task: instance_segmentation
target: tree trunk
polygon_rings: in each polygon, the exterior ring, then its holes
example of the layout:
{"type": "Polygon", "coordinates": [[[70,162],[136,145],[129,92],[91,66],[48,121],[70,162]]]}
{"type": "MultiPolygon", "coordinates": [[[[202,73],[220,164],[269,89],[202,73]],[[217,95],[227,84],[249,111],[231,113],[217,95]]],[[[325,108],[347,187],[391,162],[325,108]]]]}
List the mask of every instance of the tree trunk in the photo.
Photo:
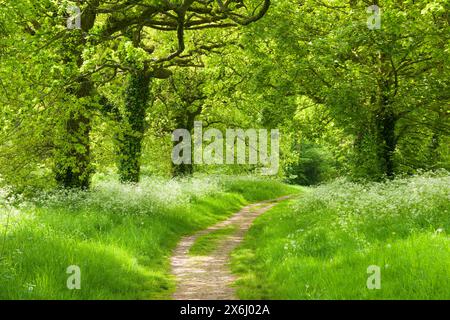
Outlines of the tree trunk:
{"type": "Polygon", "coordinates": [[[146,110],[149,99],[149,93],[150,77],[144,69],[133,73],[129,76],[129,80],[125,95],[125,114],[122,120],[122,132],[117,137],[118,172],[119,172],[120,181],[124,183],[135,183],[139,182],[140,176],[140,170],[142,145],[145,129],[145,124],[146,110]]]}
{"type": "Polygon", "coordinates": [[[441,160],[441,156],[439,150],[442,142],[441,139],[441,133],[442,131],[440,125],[446,123],[448,117],[445,111],[439,111],[436,121],[433,126],[432,131],[432,135],[431,140],[428,147],[429,151],[429,163],[428,167],[431,169],[436,168],[439,164],[441,160]]]}
{"type": "MultiPolygon", "coordinates": [[[[86,115],[87,111],[84,106],[79,109],[68,113],[68,117],[65,121],[62,135],[60,139],[59,145],[56,151],[55,162],[55,179],[59,186],[66,188],[73,188],[88,189],[90,185],[91,168],[90,135],[91,126],[89,117],[86,115]]],[[[76,97],[80,99],[91,96],[93,85],[88,79],[80,78],[79,83],[79,88],[76,93],[76,97]]]]}
{"type": "MultiPolygon", "coordinates": [[[[76,110],[70,110],[67,115],[67,119],[62,119],[64,126],[55,151],[55,165],[54,169],[55,179],[58,185],[64,188],[75,188],[88,189],[90,185],[90,177],[92,173],[91,167],[90,138],[91,125],[88,110],[88,106],[83,100],[91,96],[94,90],[94,86],[90,79],[83,77],[79,77],[78,81],[73,88],[68,89],[68,95],[74,95],[80,102],[76,110]]],[[[60,53],[66,57],[62,60],[67,63],[75,61],[79,69],[83,64],[82,52],[86,43],[86,34],[95,25],[96,14],[95,10],[100,4],[100,0],[92,0],[85,9],[81,18],[81,30],[70,30],[68,43],[74,44],[66,48],[60,53]]]]}
{"type": "MultiPolygon", "coordinates": [[[[175,120],[177,128],[175,129],[185,129],[192,133],[194,128],[195,117],[201,113],[203,108],[200,106],[197,110],[192,112],[186,111],[186,114],[183,114],[176,118],[175,120]]],[[[172,163],[172,176],[177,177],[192,176],[194,172],[194,167],[192,163],[188,164],[184,164],[176,165],[172,163]]],[[[173,146],[177,145],[180,142],[173,142],[173,146]]]]}
{"type": "Polygon", "coordinates": [[[394,155],[397,144],[397,138],[395,134],[395,130],[397,118],[392,108],[392,103],[391,99],[396,95],[393,96],[391,91],[396,90],[397,84],[396,80],[392,78],[392,72],[390,59],[384,53],[380,52],[379,55],[380,62],[379,71],[380,76],[378,80],[377,111],[375,121],[376,132],[378,143],[377,149],[378,159],[379,160],[384,174],[389,178],[393,178],[394,174],[394,155]]]}
{"type": "Polygon", "coordinates": [[[440,157],[438,150],[440,145],[440,137],[438,133],[434,132],[431,138],[428,149],[429,149],[429,168],[433,168],[439,163],[440,157]]]}
{"type": "Polygon", "coordinates": [[[388,178],[394,178],[394,154],[396,149],[397,143],[397,139],[395,133],[395,128],[397,120],[395,115],[389,106],[385,97],[381,97],[381,107],[378,113],[377,112],[376,124],[379,142],[378,150],[379,158],[381,162],[384,173],[388,178]]]}
{"type": "Polygon", "coordinates": [[[183,164],[177,165],[172,164],[172,177],[181,177],[192,176],[194,170],[193,169],[193,164],[185,164],[181,163],[183,164]]]}

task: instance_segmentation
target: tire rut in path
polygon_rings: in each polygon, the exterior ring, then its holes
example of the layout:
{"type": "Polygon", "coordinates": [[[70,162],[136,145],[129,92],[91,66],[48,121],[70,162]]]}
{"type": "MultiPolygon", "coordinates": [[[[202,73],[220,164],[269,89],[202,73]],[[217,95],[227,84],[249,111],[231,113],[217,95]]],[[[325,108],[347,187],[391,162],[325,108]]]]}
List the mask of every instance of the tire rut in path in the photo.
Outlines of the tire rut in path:
{"type": "Polygon", "coordinates": [[[193,235],[182,238],[175,250],[171,259],[172,273],[177,278],[177,287],[172,299],[179,300],[237,300],[234,288],[230,286],[236,279],[231,272],[229,268],[229,258],[230,254],[239,244],[243,240],[244,236],[256,218],[273,207],[279,202],[290,198],[290,196],[286,196],[273,200],[263,201],[249,205],[245,207],[228,219],[193,235]],[[189,255],[189,251],[191,247],[199,237],[229,226],[235,226],[236,230],[233,234],[223,237],[218,244],[214,252],[206,256],[197,256],[189,255]]]}

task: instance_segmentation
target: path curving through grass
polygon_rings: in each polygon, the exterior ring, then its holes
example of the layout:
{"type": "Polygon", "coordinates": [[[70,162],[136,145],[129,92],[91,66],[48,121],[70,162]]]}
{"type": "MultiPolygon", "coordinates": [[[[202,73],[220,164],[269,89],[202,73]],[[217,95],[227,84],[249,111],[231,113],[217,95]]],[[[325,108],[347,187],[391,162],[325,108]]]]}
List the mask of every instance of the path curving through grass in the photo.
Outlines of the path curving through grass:
{"type": "Polygon", "coordinates": [[[235,277],[231,272],[229,266],[230,253],[236,248],[243,239],[245,234],[257,217],[271,209],[278,203],[291,197],[292,196],[285,196],[274,200],[263,201],[249,205],[245,207],[228,219],[193,235],[182,238],[175,250],[171,259],[172,273],[177,278],[177,289],[173,295],[173,299],[178,300],[236,300],[235,290],[231,285],[235,281],[235,277]],[[195,256],[190,248],[194,247],[201,247],[201,243],[209,238],[214,240],[214,247],[207,246],[204,251],[195,250],[195,256]],[[233,232],[221,232],[221,230],[233,230],[233,232]],[[222,238],[217,238],[217,234],[222,234],[222,238]]]}

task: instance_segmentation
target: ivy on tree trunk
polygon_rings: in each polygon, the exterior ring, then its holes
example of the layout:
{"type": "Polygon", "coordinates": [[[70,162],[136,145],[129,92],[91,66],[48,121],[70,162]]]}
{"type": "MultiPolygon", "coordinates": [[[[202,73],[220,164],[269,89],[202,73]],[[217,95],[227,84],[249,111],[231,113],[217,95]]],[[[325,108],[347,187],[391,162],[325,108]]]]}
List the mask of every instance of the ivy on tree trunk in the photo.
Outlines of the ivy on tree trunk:
{"type": "Polygon", "coordinates": [[[130,74],[125,94],[125,113],[121,120],[123,129],[116,139],[117,145],[118,167],[119,176],[121,182],[130,183],[134,183],[139,182],[142,145],[145,129],[145,124],[146,110],[150,95],[149,92],[149,87],[151,79],[146,70],[135,71],[130,74]]]}
{"type": "MultiPolygon", "coordinates": [[[[91,123],[85,104],[80,104],[77,109],[69,111],[66,119],[63,119],[63,131],[59,140],[55,153],[55,179],[58,185],[64,188],[73,188],[88,189],[90,185],[91,167],[90,133],[91,129],[91,123]]],[[[76,98],[80,99],[89,97],[93,90],[93,84],[87,79],[83,78],[79,80],[79,88],[75,94],[76,98]]]]}

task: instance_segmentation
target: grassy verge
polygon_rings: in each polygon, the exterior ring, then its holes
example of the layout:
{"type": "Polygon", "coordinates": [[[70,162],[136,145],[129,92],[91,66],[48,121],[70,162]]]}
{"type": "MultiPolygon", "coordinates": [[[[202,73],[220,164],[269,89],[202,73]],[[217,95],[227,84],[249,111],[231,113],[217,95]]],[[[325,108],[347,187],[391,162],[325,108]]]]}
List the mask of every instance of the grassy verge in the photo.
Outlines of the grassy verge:
{"type": "Polygon", "coordinates": [[[221,240],[232,234],[236,231],[236,226],[229,226],[221,229],[215,230],[207,234],[201,236],[197,238],[195,242],[190,249],[189,252],[190,255],[199,256],[203,256],[211,254],[217,247],[221,240]]]}
{"type": "Polygon", "coordinates": [[[158,181],[147,179],[137,186],[124,186],[107,180],[98,182],[94,190],[88,193],[76,192],[64,192],[44,195],[32,204],[22,204],[18,207],[2,209],[0,213],[0,299],[168,299],[174,288],[174,281],[169,273],[169,259],[171,252],[181,236],[195,232],[226,218],[246,203],[290,193],[296,190],[277,182],[247,178],[234,179],[217,177],[177,181],[158,181]],[[79,266],[81,271],[81,290],[68,290],[66,283],[69,276],[66,272],[70,265],[79,266]],[[252,187],[242,189],[242,184],[252,187]]]}
{"type": "Polygon", "coordinates": [[[435,177],[417,177],[398,180],[384,184],[361,185],[344,182],[339,182],[309,190],[299,199],[281,204],[256,220],[243,243],[233,254],[233,270],[241,277],[237,284],[240,298],[247,299],[450,299],[450,221],[449,176],[435,177]],[[374,272],[368,272],[368,266],[378,266],[380,270],[381,289],[368,290],[367,283],[375,283],[369,278],[374,272]]]}

